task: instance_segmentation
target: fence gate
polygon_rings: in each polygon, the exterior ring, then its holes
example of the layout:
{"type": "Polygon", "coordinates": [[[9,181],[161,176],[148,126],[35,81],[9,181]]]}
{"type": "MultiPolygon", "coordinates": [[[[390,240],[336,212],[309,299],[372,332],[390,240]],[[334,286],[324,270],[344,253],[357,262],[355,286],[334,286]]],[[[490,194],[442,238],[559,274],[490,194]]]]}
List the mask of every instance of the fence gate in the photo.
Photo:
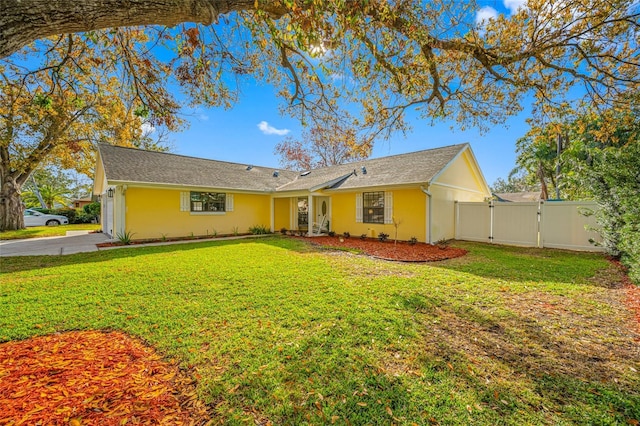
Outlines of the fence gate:
{"type": "Polygon", "coordinates": [[[488,242],[500,244],[530,247],[545,247],[589,251],[603,251],[603,249],[592,244],[589,240],[601,241],[599,234],[595,231],[596,225],[594,213],[598,208],[596,202],[527,202],[517,203],[493,202],[456,202],[456,239],[462,240],[488,242]]]}

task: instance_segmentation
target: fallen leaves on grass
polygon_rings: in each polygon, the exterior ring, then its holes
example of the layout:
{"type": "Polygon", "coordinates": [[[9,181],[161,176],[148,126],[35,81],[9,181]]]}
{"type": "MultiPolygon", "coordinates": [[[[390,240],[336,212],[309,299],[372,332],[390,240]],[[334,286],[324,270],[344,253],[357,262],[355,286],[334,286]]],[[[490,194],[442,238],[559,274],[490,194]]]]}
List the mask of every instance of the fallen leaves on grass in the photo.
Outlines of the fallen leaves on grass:
{"type": "Polygon", "coordinates": [[[22,341],[9,342],[0,344],[0,408],[0,424],[63,424],[76,425],[99,424],[103,425],[138,424],[204,424],[208,416],[204,405],[197,399],[192,381],[181,374],[175,366],[162,361],[156,352],[139,341],[118,332],[80,331],[38,337],[22,341]]]}
{"type": "Polygon", "coordinates": [[[314,237],[307,240],[314,244],[326,247],[333,247],[337,248],[358,250],[363,252],[368,255],[387,260],[411,262],[418,262],[439,261],[459,257],[464,255],[468,252],[463,249],[446,246],[433,245],[422,243],[418,243],[413,245],[402,241],[397,242],[389,241],[382,242],[372,239],[345,238],[333,237],[314,237]]]}

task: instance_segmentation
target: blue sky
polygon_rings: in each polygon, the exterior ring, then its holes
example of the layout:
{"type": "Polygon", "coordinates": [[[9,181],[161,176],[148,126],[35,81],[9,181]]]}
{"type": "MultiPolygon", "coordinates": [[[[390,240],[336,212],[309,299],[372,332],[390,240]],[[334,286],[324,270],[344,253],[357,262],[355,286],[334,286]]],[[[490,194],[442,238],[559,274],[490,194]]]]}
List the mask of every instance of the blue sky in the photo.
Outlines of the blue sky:
{"type": "MultiPolygon", "coordinates": [[[[239,102],[231,110],[198,108],[185,110],[190,126],[188,130],[170,135],[172,151],[179,154],[242,163],[248,163],[277,168],[279,164],[279,158],[274,152],[275,146],[287,136],[300,137],[302,128],[298,121],[278,114],[278,105],[282,100],[276,96],[274,88],[255,83],[244,86],[239,102]]],[[[492,184],[498,177],[506,178],[515,164],[515,141],[527,132],[526,119],[530,110],[529,105],[524,105],[524,112],[508,120],[504,125],[491,128],[489,132],[482,134],[474,129],[461,131],[455,122],[442,122],[434,126],[416,117],[408,120],[414,129],[405,136],[398,132],[390,140],[378,140],[374,147],[372,157],[379,157],[461,143],[469,142],[478,160],[488,183],[492,184]]],[[[480,7],[476,16],[476,23],[481,25],[482,20],[494,17],[499,13],[511,14],[524,4],[524,0],[487,0],[478,2],[480,7]]]]}
{"type": "MultiPolygon", "coordinates": [[[[240,100],[232,110],[196,108],[188,111],[189,129],[171,135],[172,151],[178,154],[279,168],[279,158],[274,152],[275,146],[287,136],[300,137],[302,128],[298,121],[278,114],[278,105],[281,100],[275,96],[275,91],[272,87],[256,85],[252,87],[246,87],[240,100]]],[[[492,184],[498,177],[506,178],[515,164],[515,141],[527,131],[526,119],[528,107],[525,112],[507,121],[506,126],[496,126],[483,135],[474,129],[459,131],[455,122],[443,122],[431,127],[427,121],[415,118],[409,121],[414,129],[405,136],[398,132],[390,140],[378,140],[374,147],[372,157],[379,157],[461,143],[469,142],[478,160],[488,183],[492,184]]]]}

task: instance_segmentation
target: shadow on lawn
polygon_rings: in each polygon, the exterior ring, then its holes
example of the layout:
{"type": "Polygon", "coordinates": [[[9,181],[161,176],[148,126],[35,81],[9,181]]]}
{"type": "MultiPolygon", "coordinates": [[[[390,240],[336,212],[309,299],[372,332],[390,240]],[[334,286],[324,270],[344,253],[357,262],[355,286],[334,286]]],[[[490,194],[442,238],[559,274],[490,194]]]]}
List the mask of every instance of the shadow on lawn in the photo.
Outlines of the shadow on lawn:
{"type": "Polygon", "coordinates": [[[538,295],[535,300],[519,295],[506,295],[505,302],[508,312],[497,317],[490,306],[479,309],[467,304],[449,303],[446,297],[436,298],[415,294],[405,299],[404,307],[424,314],[421,318],[423,332],[416,356],[418,362],[444,374],[453,374],[475,390],[483,403],[506,415],[518,411],[533,411],[544,414],[551,424],[561,419],[586,424],[618,424],[640,419],[640,376],[636,373],[640,366],[640,353],[632,332],[626,327],[624,314],[589,313],[571,312],[571,301],[565,301],[566,305],[549,303],[538,295]]]}
{"type": "Polygon", "coordinates": [[[26,271],[48,267],[55,267],[64,265],[77,264],[99,263],[124,258],[130,258],[155,254],[181,252],[216,247],[253,243],[270,245],[274,247],[301,253],[315,251],[307,245],[294,240],[276,237],[267,237],[225,240],[195,241],[191,243],[173,244],[158,246],[139,246],[133,245],[115,249],[103,250],[92,252],[64,255],[0,257],[0,273],[8,273],[26,271]]]}
{"type": "Polygon", "coordinates": [[[466,256],[432,264],[435,266],[479,276],[485,278],[503,280],[513,282],[536,282],[577,283],[612,288],[620,287],[620,282],[613,282],[609,279],[598,279],[598,273],[609,267],[606,255],[600,253],[580,252],[543,248],[544,249],[515,247],[482,243],[474,243],[458,241],[452,245],[469,251],[466,256]]]}

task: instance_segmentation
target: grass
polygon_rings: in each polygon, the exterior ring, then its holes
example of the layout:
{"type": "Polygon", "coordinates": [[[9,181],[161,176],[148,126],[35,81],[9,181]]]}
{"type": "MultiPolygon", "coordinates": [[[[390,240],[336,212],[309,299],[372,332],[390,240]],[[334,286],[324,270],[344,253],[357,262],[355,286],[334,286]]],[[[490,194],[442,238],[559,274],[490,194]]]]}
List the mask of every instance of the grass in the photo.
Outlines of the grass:
{"type": "Polygon", "coordinates": [[[0,240],[8,240],[60,236],[65,236],[67,231],[88,230],[94,231],[101,229],[101,224],[73,224],[71,225],[49,226],[29,227],[24,229],[13,231],[4,231],[0,232],[0,240]]]}
{"type": "Polygon", "coordinates": [[[501,247],[478,244],[455,244],[471,251],[465,257],[435,264],[403,264],[380,261],[343,252],[319,251],[295,239],[269,237],[256,240],[224,241],[103,251],[76,255],[0,259],[0,342],[67,330],[94,329],[121,330],[144,339],[170,359],[175,359],[198,380],[199,397],[210,406],[215,418],[226,424],[266,423],[283,424],[534,424],[631,424],[640,418],[640,357],[629,326],[630,316],[621,302],[620,274],[600,255],[501,247]]]}

